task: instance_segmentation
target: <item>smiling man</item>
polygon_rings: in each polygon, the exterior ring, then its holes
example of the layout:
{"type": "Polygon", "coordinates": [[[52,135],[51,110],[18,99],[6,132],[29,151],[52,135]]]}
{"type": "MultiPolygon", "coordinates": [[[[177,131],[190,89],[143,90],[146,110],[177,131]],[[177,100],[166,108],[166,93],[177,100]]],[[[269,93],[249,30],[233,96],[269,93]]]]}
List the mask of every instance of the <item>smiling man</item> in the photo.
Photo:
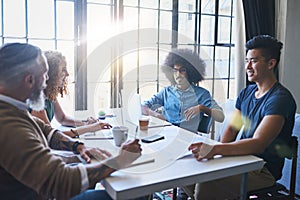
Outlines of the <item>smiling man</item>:
{"type": "MultiPolygon", "coordinates": [[[[281,177],[284,160],[278,151],[280,145],[287,145],[291,137],[294,124],[294,119],[296,108],[296,103],[291,93],[283,86],[277,80],[274,72],[278,66],[280,59],[280,53],[283,44],[271,36],[265,35],[261,35],[255,37],[247,42],[246,46],[247,54],[245,61],[245,67],[248,76],[248,80],[255,83],[243,89],[238,96],[232,122],[228,126],[223,135],[221,143],[213,146],[203,143],[198,143],[192,144],[189,148],[193,153],[195,158],[200,161],[203,159],[212,159],[214,155],[232,156],[235,155],[247,155],[252,154],[262,158],[265,162],[264,167],[260,170],[249,173],[248,178],[247,190],[249,191],[271,186],[281,177]],[[241,138],[236,141],[238,134],[242,127],[241,138]]],[[[192,187],[186,190],[194,199],[237,199],[239,195],[241,176],[234,176],[226,178],[196,185],[196,190],[192,187]]]]}
{"type": "Polygon", "coordinates": [[[146,115],[151,115],[170,122],[173,124],[189,130],[193,132],[197,132],[198,126],[204,114],[212,117],[217,121],[223,122],[224,116],[222,109],[212,98],[208,90],[197,85],[200,81],[204,80],[205,70],[205,64],[198,54],[188,49],[173,49],[166,57],[164,65],[162,69],[166,76],[171,81],[171,85],[164,88],[157,94],[153,95],[150,99],[144,102],[142,112],[146,115]],[[162,114],[154,111],[159,107],[163,107],[162,114]]]}

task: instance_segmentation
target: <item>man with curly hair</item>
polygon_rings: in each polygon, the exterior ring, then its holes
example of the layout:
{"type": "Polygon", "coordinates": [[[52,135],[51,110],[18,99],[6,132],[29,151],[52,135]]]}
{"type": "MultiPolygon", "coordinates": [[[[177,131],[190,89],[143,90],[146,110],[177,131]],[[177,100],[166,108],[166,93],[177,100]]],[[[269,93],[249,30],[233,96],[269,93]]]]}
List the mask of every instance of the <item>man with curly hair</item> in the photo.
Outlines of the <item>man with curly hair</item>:
{"type": "Polygon", "coordinates": [[[173,49],[167,56],[162,70],[170,81],[172,85],[162,89],[159,93],[151,97],[151,99],[144,101],[142,108],[143,115],[151,115],[170,122],[173,124],[194,132],[198,132],[198,126],[203,117],[204,114],[214,118],[217,121],[222,122],[224,119],[224,115],[222,109],[212,98],[209,91],[196,85],[204,79],[205,73],[205,64],[198,54],[188,49],[173,49]],[[162,114],[154,111],[160,107],[163,107],[162,114]]]}
{"type": "Polygon", "coordinates": [[[49,125],[54,116],[58,122],[65,126],[74,126],[77,128],[74,128],[69,131],[64,131],[65,134],[71,137],[78,137],[78,135],[83,134],[87,132],[94,132],[103,129],[111,128],[111,125],[104,123],[98,121],[92,117],[87,118],[87,120],[79,120],[69,116],[65,114],[58,101],[57,100],[58,95],[63,96],[68,93],[67,88],[67,78],[69,74],[67,70],[67,63],[65,57],[60,52],[56,51],[46,51],[44,52],[49,68],[48,74],[49,78],[47,82],[47,87],[44,91],[46,97],[45,104],[45,109],[38,111],[31,111],[32,115],[38,117],[49,125]]]}

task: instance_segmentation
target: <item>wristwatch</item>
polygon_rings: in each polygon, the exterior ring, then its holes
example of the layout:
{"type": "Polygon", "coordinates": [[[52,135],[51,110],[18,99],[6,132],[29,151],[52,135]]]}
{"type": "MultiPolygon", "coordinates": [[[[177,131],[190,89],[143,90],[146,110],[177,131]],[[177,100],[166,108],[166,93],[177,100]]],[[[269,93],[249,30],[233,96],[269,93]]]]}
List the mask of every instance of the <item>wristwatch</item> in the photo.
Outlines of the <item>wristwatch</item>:
{"type": "Polygon", "coordinates": [[[72,150],[75,154],[79,154],[78,150],[77,149],[79,145],[84,145],[84,143],[82,142],[77,141],[75,142],[74,142],[72,146],[72,150]]]}

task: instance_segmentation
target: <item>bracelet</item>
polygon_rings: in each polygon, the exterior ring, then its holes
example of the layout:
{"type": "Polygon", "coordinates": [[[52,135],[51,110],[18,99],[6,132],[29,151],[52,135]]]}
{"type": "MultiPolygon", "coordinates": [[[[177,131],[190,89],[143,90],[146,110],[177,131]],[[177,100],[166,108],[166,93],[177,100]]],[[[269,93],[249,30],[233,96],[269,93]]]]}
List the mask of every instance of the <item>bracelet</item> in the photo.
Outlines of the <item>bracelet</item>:
{"type": "Polygon", "coordinates": [[[74,138],[79,138],[79,135],[77,131],[72,129],[69,130],[75,135],[74,138]]]}
{"type": "Polygon", "coordinates": [[[77,141],[75,142],[74,142],[72,146],[72,150],[75,154],[79,154],[78,150],[77,149],[79,145],[84,145],[84,143],[77,141]]]}

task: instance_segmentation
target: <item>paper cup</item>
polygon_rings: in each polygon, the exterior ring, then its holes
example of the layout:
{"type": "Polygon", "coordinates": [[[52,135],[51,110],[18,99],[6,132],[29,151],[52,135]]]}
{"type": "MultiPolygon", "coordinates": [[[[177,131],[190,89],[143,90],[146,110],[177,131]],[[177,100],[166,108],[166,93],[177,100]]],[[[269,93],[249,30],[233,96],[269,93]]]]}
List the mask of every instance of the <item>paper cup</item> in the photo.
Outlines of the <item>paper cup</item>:
{"type": "Polygon", "coordinates": [[[139,124],[140,130],[147,130],[148,128],[150,118],[147,116],[141,116],[139,119],[139,124]]]}

